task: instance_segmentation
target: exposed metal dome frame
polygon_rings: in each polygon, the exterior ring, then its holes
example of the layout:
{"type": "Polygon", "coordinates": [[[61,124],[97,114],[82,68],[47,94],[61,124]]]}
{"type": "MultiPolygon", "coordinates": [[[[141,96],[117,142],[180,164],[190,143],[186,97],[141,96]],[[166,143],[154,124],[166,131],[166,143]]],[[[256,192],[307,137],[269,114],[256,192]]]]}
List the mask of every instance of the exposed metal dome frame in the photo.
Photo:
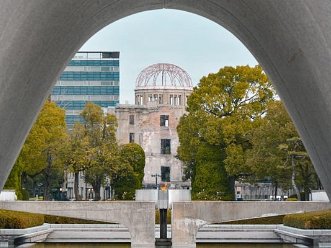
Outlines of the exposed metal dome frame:
{"type": "Polygon", "coordinates": [[[154,64],[144,69],[138,76],[136,80],[136,87],[152,87],[150,86],[163,87],[169,86],[178,87],[192,87],[192,82],[191,78],[187,72],[181,68],[173,64],[163,63],[157,63],[159,64],[154,64]]]}

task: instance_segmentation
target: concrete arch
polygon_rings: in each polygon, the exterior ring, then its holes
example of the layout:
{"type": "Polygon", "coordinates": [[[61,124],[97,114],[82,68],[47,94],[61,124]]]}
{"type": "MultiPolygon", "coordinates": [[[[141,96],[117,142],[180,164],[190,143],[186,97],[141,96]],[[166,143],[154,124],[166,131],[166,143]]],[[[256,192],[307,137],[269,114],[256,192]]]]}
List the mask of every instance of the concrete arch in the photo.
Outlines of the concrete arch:
{"type": "Polygon", "coordinates": [[[278,0],[240,0],[236,1],[220,0],[143,0],[139,1],[125,0],[28,0],[2,0],[0,4],[0,127],[0,188],[1,190],[29,130],[53,84],[69,59],[82,45],[86,40],[103,27],[110,23],[128,15],[142,11],[164,8],[172,8],[192,12],[208,18],[225,27],[239,38],[257,58],[276,87],[299,131],[327,193],[331,199],[331,165],[329,167],[331,150],[331,101],[329,97],[331,90],[329,65],[331,60],[331,2],[326,0],[278,0]]]}

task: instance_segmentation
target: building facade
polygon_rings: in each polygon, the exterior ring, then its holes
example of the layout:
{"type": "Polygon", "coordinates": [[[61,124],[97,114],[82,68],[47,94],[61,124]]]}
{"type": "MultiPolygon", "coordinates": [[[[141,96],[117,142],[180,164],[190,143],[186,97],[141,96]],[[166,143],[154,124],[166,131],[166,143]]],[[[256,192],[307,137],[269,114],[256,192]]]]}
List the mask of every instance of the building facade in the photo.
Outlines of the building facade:
{"type": "Polygon", "coordinates": [[[159,182],[167,182],[174,188],[185,188],[190,187],[190,183],[182,181],[183,171],[183,164],[176,156],[179,143],[177,131],[176,129],[181,116],[185,113],[185,109],[187,105],[187,98],[192,92],[192,83],[190,77],[183,69],[171,64],[155,64],[144,69],[137,78],[135,92],[135,105],[119,105],[114,109],[109,109],[110,112],[115,112],[118,120],[119,127],[117,133],[117,138],[121,144],[136,142],[144,149],[146,158],[143,185],[149,188],[155,187],[159,182]]]}
{"type": "Polygon", "coordinates": [[[270,200],[279,200],[277,201],[285,200],[289,197],[288,196],[293,194],[293,190],[283,190],[282,188],[278,187],[276,192],[274,191],[276,190],[274,185],[270,182],[261,182],[253,184],[248,183],[246,182],[242,182],[236,181],[235,184],[236,200],[239,201],[243,201],[241,200],[247,201],[251,200],[252,201],[257,201],[261,200],[265,201],[270,200]],[[276,193],[276,197],[275,194],[276,193]]]}
{"type": "MultiPolygon", "coordinates": [[[[51,94],[51,100],[61,107],[65,109],[66,113],[66,122],[68,129],[72,129],[75,122],[82,122],[82,118],[80,114],[84,108],[87,102],[92,102],[104,108],[115,106],[119,103],[120,74],[119,65],[119,52],[77,52],[66,67],[53,88],[51,94]]],[[[79,176],[79,192],[83,200],[93,199],[94,195],[92,186],[86,183],[84,178],[84,174],[82,171],[79,176]]],[[[72,173],[68,173],[66,177],[63,189],[67,199],[75,199],[74,190],[74,178],[72,173]]],[[[110,199],[110,188],[108,184],[101,188],[101,199],[110,199]]]]}
{"type": "MultiPolygon", "coordinates": [[[[79,175],[78,186],[79,196],[80,194],[82,200],[93,200],[95,196],[95,193],[92,186],[90,184],[85,182],[85,177],[84,172],[80,172],[79,175]]],[[[64,194],[64,198],[68,199],[69,200],[75,200],[74,185],[74,173],[68,172],[66,172],[64,178],[65,180],[63,184],[63,188],[60,189],[62,189],[64,194]]],[[[101,200],[110,200],[112,195],[109,178],[107,177],[105,181],[105,184],[101,186],[100,190],[100,194],[101,200]]]]}
{"type": "Polygon", "coordinates": [[[81,122],[82,120],[80,114],[87,102],[92,102],[102,107],[116,106],[119,102],[120,73],[119,66],[119,52],[78,52],[68,64],[64,71],[59,78],[51,93],[51,100],[66,110],[66,120],[67,126],[70,130],[75,122],[81,122]]]}

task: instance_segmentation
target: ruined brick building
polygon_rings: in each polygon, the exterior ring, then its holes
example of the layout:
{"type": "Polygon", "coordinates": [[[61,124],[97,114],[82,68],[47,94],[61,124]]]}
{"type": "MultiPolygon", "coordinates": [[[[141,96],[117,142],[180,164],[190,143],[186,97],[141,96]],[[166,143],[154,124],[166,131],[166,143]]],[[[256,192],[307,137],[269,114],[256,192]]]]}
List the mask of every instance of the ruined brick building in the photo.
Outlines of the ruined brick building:
{"type": "Polygon", "coordinates": [[[180,118],[185,112],[188,97],[192,91],[192,82],[190,76],[182,69],[177,66],[170,64],[155,64],[144,69],[139,75],[136,81],[135,96],[135,105],[121,104],[114,109],[108,111],[115,111],[118,121],[119,126],[117,134],[118,139],[121,144],[132,142],[139,144],[144,149],[146,158],[143,185],[146,187],[155,187],[156,182],[169,182],[173,188],[189,187],[191,183],[182,181],[183,171],[183,163],[175,157],[177,153],[177,149],[179,142],[176,128],[179,122],[180,118]]]}

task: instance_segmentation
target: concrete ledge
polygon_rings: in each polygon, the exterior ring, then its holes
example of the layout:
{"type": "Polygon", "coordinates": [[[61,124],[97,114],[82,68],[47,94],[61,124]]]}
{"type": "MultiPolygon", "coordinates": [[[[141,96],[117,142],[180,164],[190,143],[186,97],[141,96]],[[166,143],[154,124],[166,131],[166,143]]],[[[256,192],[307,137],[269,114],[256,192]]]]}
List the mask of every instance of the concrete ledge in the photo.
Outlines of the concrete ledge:
{"type": "Polygon", "coordinates": [[[302,244],[308,246],[313,246],[314,244],[314,239],[310,237],[285,231],[281,230],[275,230],[275,233],[286,243],[302,244]]]}
{"type": "MultiPolygon", "coordinates": [[[[290,243],[302,244],[310,246],[314,245],[317,247],[327,247],[327,244],[331,243],[331,230],[305,230],[279,225],[220,225],[214,224],[212,225],[206,225],[198,231],[196,238],[196,243],[290,243]]],[[[46,224],[37,227],[19,230],[15,229],[11,230],[0,229],[0,247],[6,247],[25,243],[38,242],[60,243],[64,242],[81,243],[85,242],[94,243],[100,242],[107,243],[130,243],[131,241],[129,230],[122,225],[114,224],[46,224]]],[[[159,225],[155,225],[155,237],[159,237],[159,225]]],[[[184,247],[189,248],[194,246],[180,244],[179,246],[173,245],[173,247],[180,248],[184,247]]],[[[135,244],[131,247],[150,247],[145,244],[135,244]]],[[[171,226],[168,224],[168,237],[171,237],[171,226]]]]}

